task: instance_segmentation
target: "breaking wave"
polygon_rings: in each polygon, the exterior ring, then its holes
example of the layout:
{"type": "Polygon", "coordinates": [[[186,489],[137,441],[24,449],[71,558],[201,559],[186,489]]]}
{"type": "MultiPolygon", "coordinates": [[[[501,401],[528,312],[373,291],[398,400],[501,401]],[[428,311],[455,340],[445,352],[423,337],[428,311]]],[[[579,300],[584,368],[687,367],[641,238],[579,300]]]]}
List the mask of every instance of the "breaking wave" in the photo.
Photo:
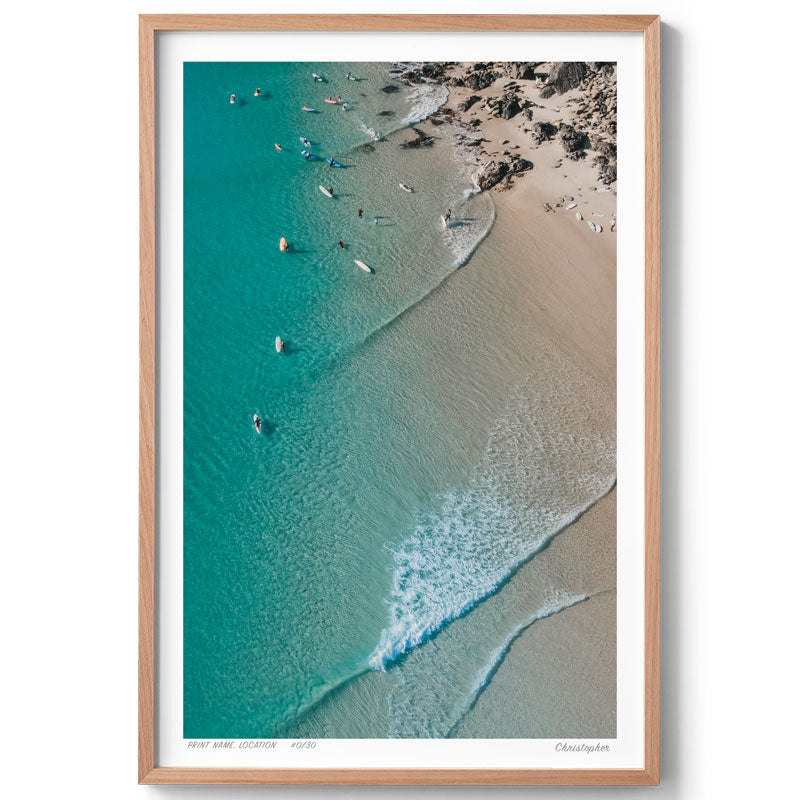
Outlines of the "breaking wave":
{"type": "Polygon", "coordinates": [[[394,550],[391,591],[387,601],[389,620],[367,662],[372,669],[382,670],[498,589],[520,567],[615,485],[616,449],[613,427],[596,418],[601,404],[592,403],[592,384],[577,379],[577,372],[562,364],[559,368],[574,384],[537,391],[531,379],[514,393],[507,408],[490,433],[482,468],[467,488],[442,495],[435,510],[420,514],[412,534],[394,550]]]}

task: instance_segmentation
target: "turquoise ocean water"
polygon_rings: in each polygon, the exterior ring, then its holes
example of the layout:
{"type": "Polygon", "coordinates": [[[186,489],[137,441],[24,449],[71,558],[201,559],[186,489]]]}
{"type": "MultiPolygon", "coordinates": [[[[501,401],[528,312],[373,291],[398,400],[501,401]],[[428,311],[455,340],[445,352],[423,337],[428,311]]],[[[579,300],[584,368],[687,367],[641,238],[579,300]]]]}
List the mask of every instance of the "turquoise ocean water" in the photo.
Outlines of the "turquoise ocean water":
{"type": "Polygon", "coordinates": [[[190,738],[449,735],[501,654],[504,643],[530,617],[581,601],[581,595],[548,596],[534,610],[483,602],[557,529],[610,486],[614,470],[613,442],[589,434],[569,443],[570,481],[553,481],[564,462],[540,457],[548,443],[560,447],[557,398],[545,398],[554,426],[525,439],[532,394],[493,379],[491,371],[526,374],[518,363],[481,365],[480,325],[503,324],[502,298],[487,292],[485,309],[448,297],[451,282],[493,226],[492,199],[475,191],[470,167],[446,128],[422,127],[439,138],[432,149],[404,150],[408,127],[445,102],[446,90],[438,86],[409,87],[392,81],[388,64],[188,63],[184,70],[184,732],[190,738]],[[459,635],[452,674],[430,686],[444,642],[459,635]],[[308,137],[317,160],[304,159],[300,137],[308,137]],[[455,226],[443,231],[439,216],[451,207],[455,226]],[[330,94],[348,101],[349,111],[322,102],[330,94]],[[452,339],[432,332],[449,316],[452,339]],[[254,412],[265,421],[261,435],[251,426],[254,412]],[[287,341],[286,353],[275,353],[276,335],[287,341]],[[359,258],[375,270],[370,276],[353,263],[359,258]],[[290,241],[289,253],[278,252],[280,237],[290,241]],[[463,319],[482,323],[457,333],[463,319]],[[318,191],[333,185],[334,200],[318,191]],[[326,155],[344,165],[330,168],[326,155]]]}

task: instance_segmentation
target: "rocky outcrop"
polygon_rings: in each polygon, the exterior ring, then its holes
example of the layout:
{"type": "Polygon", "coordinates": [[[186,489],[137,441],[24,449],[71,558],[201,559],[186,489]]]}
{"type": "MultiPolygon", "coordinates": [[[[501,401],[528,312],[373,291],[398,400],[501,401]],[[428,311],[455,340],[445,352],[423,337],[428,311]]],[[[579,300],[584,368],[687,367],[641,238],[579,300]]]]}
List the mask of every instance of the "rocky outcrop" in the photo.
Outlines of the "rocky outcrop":
{"type": "Polygon", "coordinates": [[[492,85],[498,76],[497,74],[487,69],[476,71],[471,73],[464,78],[464,85],[474,90],[481,90],[487,88],[492,85]]]}
{"type": "Polygon", "coordinates": [[[425,62],[420,69],[420,71],[425,78],[433,79],[442,77],[445,73],[443,64],[439,62],[425,62]]]}
{"type": "Polygon", "coordinates": [[[498,98],[490,98],[486,100],[486,105],[494,116],[509,119],[521,112],[522,108],[522,102],[525,102],[518,95],[511,91],[498,98]]]}
{"type": "Polygon", "coordinates": [[[550,122],[536,122],[531,129],[531,135],[535,142],[540,143],[544,141],[551,140],[556,135],[558,128],[550,122]]]}
{"type": "Polygon", "coordinates": [[[585,62],[554,62],[550,68],[547,84],[541,92],[541,96],[546,99],[557,93],[561,94],[579,87],[589,72],[589,68],[585,62]]]}
{"type": "Polygon", "coordinates": [[[617,151],[615,143],[604,141],[597,144],[594,149],[597,154],[592,163],[597,166],[601,180],[604,184],[609,185],[617,180],[617,151]]]}
{"type": "Polygon", "coordinates": [[[533,169],[533,163],[514,154],[501,161],[491,161],[484,165],[477,179],[479,187],[484,191],[494,188],[506,189],[510,187],[513,177],[533,169]]]}
{"type": "Polygon", "coordinates": [[[457,106],[462,111],[467,111],[476,103],[482,99],[479,95],[472,95],[466,99],[457,106]]]}
{"type": "Polygon", "coordinates": [[[507,62],[503,65],[506,71],[512,78],[523,80],[533,80],[536,76],[536,67],[543,62],[507,62]]]}
{"type": "Polygon", "coordinates": [[[522,110],[520,99],[516,94],[505,94],[498,102],[495,108],[495,115],[507,119],[512,118],[522,110]]]}
{"type": "Polygon", "coordinates": [[[571,125],[561,123],[558,128],[557,137],[564,148],[566,157],[571,160],[576,161],[586,156],[585,150],[591,145],[588,136],[582,131],[578,130],[571,125]]]}
{"type": "Polygon", "coordinates": [[[415,133],[415,138],[409,141],[402,143],[401,147],[408,149],[415,149],[421,147],[425,147],[432,146],[435,141],[435,137],[429,137],[425,132],[418,128],[412,128],[411,130],[415,133]]]}

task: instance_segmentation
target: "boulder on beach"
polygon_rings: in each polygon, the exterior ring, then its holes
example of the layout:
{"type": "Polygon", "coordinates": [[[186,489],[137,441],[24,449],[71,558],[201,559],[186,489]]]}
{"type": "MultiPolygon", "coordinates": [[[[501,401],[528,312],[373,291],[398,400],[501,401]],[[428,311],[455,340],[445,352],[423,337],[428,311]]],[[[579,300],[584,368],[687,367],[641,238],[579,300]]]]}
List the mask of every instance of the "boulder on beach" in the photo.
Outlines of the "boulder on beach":
{"type": "Polygon", "coordinates": [[[414,139],[401,143],[401,147],[408,149],[413,149],[425,146],[433,146],[435,139],[434,137],[429,137],[425,132],[418,128],[411,128],[415,135],[414,139]]]}
{"type": "Polygon", "coordinates": [[[617,180],[617,149],[614,143],[607,141],[601,141],[594,148],[596,155],[592,163],[597,166],[601,181],[605,184],[609,185],[617,180]]]}
{"type": "Polygon", "coordinates": [[[520,112],[522,109],[519,96],[512,93],[508,93],[497,100],[493,110],[496,116],[505,119],[510,119],[520,112]]]}
{"type": "Polygon", "coordinates": [[[548,83],[541,92],[541,97],[547,99],[557,93],[561,94],[579,87],[589,71],[586,62],[554,62],[550,68],[548,83]]]}
{"type": "Polygon", "coordinates": [[[506,62],[504,65],[506,71],[512,78],[524,80],[533,80],[536,76],[536,67],[543,62],[506,62]]]}
{"type": "Polygon", "coordinates": [[[497,77],[495,73],[487,69],[470,73],[464,80],[464,85],[474,90],[481,90],[490,87],[497,77]]]}
{"type": "Polygon", "coordinates": [[[576,161],[585,157],[585,150],[590,146],[589,137],[583,132],[570,125],[561,122],[558,129],[557,137],[564,148],[566,157],[571,160],[576,161]]]}
{"type": "Polygon", "coordinates": [[[530,132],[535,142],[540,143],[544,141],[551,140],[556,135],[558,128],[550,122],[536,122],[533,126],[530,132]]]}
{"type": "Polygon", "coordinates": [[[512,177],[521,173],[531,170],[534,166],[531,162],[515,154],[501,161],[491,161],[483,167],[477,179],[479,187],[485,191],[503,183],[504,188],[509,188],[512,177]]]}

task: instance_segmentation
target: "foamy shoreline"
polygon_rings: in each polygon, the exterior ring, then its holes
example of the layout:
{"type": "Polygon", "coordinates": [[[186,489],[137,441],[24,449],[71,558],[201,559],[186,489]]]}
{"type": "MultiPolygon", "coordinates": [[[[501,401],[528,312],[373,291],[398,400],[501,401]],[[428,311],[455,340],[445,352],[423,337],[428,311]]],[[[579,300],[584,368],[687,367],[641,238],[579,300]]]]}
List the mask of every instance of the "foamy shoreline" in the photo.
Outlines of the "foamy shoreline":
{"type": "MultiPolygon", "coordinates": [[[[616,342],[616,182],[609,189],[589,156],[575,161],[565,159],[561,143],[555,140],[536,143],[526,130],[532,123],[519,115],[507,120],[488,115],[486,101],[501,97],[507,79],[499,79],[483,91],[449,85],[449,98],[433,117],[458,127],[475,145],[466,148],[479,172],[492,162],[517,156],[534,166],[491,191],[496,207],[496,224],[479,247],[481,261],[525,264],[528,281],[519,289],[530,295],[531,307],[536,309],[529,322],[534,329],[604,386],[595,399],[615,415],[616,342]],[[474,95],[481,97],[464,111],[458,107],[474,95]],[[587,220],[602,226],[601,233],[590,229],[587,220]]],[[[563,659],[546,657],[541,651],[542,645],[555,647],[574,666],[573,685],[613,687],[615,680],[616,615],[613,602],[585,602],[547,621],[535,622],[525,634],[515,638],[501,661],[492,669],[491,690],[471,708],[453,735],[484,736],[504,735],[497,726],[497,708],[514,709],[520,687],[536,684],[537,708],[552,723],[555,698],[564,695],[563,659]],[[598,662],[590,651],[600,642],[609,656],[598,662]],[[593,672],[593,679],[580,684],[581,670],[593,672]],[[592,638],[575,635],[579,630],[593,630],[592,638]]],[[[587,592],[608,591],[616,585],[616,495],[616,491],[557,537],[561,548],[569,554],[570,570],[579,575],[592,575],[598,547],[609,566],[583,585],[587,592]]],[[[536,104],[535,118],[554,124],[573,124],[580,93],[576,91],[542,100],[533,80],[517,80],[521,95],[536,104]]],[[[599,730],[614,736],[615,702],[613,698],[597,712],[599,730]]],[[[582,691],[571,692],[579,704],[593,700],[582,691]]],[[[538,735],[557,735],[552,729],[540,724],[538,735]]],[[[529,567],[535,569],[538,555],[529,567]]]]}

